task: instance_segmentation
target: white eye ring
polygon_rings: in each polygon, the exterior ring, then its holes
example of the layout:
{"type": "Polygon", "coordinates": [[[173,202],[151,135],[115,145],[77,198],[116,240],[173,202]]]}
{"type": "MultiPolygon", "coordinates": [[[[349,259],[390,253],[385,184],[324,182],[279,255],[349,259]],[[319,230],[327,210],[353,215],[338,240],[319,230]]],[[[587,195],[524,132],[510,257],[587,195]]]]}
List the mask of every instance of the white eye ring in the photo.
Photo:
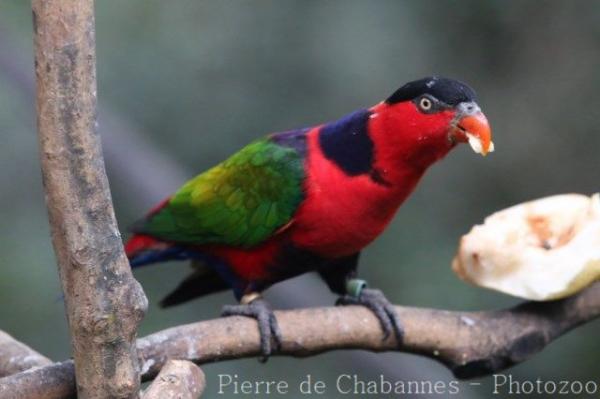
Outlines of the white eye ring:
{"type": "Polygon", "coordinates": [[[427,111],[429,111],[432,107],[433,105],[432,100],[426,97],[422,97],[419,102],[419,106],[422,110],[427,111]]]}

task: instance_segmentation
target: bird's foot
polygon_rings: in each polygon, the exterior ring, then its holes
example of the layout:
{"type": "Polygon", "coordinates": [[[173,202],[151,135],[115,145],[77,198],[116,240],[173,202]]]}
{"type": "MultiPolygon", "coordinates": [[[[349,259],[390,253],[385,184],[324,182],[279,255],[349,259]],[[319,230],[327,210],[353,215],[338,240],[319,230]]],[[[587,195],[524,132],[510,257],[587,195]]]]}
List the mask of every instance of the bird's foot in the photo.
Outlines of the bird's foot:
{"type": "Polygon", "coordinates": [[[366,288],[367,284],[364,280],[352,279],[348,281],[346,288],[347,294],[339,298],[335,305],[359,305],[364,306],[371,310],[378,319],[382,328],[384,335],[383,339],[385,340],[394,332],[399,347],[403,341],[404,333],[400,319],[394,307],[380,290],[366,288]]]}
{"type": "Polygon", "coordinates": [[[261,356],[260,361],[265,363],[273,352],[273,349],[277,350],[281,349],[282,335],[275,316],[268,303],[257,293],[243,295],[239,305],[224,305],[221,315],[224,317],[231,316],[243,316],[252,318],[257,320],[260,336],[260,341],[262,357],[261,356]],[[275,347],[271,346],[274,341],[275,347]]]}

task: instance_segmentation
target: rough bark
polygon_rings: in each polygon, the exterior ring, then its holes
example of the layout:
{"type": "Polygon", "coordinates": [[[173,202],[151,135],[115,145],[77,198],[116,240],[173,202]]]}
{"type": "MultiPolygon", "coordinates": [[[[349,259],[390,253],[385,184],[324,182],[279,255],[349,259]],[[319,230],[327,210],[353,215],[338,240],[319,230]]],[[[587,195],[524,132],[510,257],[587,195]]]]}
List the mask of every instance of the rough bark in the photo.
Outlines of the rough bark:
{"type": "Polygon", "coordinates": [[[0,398],[7,399],[50,399],[63,398],[70,399],[76,397],[75,373],[73,361],[69,360],[44,367],[30,369],[11,376],[0,379],[0,398]]]}
{"type": "Polygon", "coordinates": [[[142,395],[142,399],[195,399],[200,397],[205,387],[205,376],[201,369],[193,363],[189,361],[175,360],[169,360],[164,366],[151,385],[142,395]]]}
{"type": "Polygon", "coordinates": [[[145,312],[147,301],[140,286],[133,277],[123,249],[112,206],[96,124],[96,84],[93,0],[32,0],[35,47],[35,66],[37,82],[37,118],[43,179],[54,247],[58,263],[71,335],[78,393],[80,398],[120,398],[139,397],[139,376],[135,342],[137,327],[145,312]]]}
{"type": "MultiPolygon", "coordinates": [[[[283,334],[283,349],[275,355],[303,357],[338,349],[362,349],[376,352],[396,350],[423,355],[442,362],[459,378],[465,379],[492,374],[530,358],[559,336],[576,327],[600,316],[600,281],[574,296],[558,301],[540,303],[526,302],[510,309],[478,312],[462,312],[404,307],[397,307],[405,329],[405,340],[399,348],[392,338],[384,341],[378,321],[370,311],[362,307],[317,308],[275,312],[283,334]]],[[[138,352],[142,366],[142,379],[152,379],[169,359],[186,359],[199,364],[260,355],[259,335],[255,321],[241,317],[228,317],[170,328],[138,340],[138,352]]],[[[0,399],[13,398],[4,393],[18,394],[21,399],[56,399],[68,397],[64,392],[75,393],[67,390],[72,384],[72,363],[65,362],[0,379],[0,399]],[[37,395],[44,388],[62,395],[37,395]],[[25,380],[24,374],[34,375],[25,380]]]]}
{"type": "Polygon", "coordinates": [[[26,345],[18,341],[8,334],[0,330],[0,377],[11,375],[35,367],[39,367],[51,365],[53,362],[49,359],[35,351],[26,345]]]}

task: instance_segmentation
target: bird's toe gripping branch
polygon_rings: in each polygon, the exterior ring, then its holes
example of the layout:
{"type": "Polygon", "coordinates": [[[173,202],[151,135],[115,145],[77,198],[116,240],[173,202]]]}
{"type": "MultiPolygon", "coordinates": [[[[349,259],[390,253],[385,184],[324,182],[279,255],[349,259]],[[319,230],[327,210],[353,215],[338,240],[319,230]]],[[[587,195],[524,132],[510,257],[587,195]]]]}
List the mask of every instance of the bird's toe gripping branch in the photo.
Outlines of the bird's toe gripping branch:
{"type": "Polygon", "coordinates": [[[230,316],[243,316],[252,318],[257,320],[260,336],[260,341],[262,356],[260,359],[261,362],[266,362],[274,350],[281,350],[282,334],[274,314],[269,305],[257,292],[243,296],[239,305],[224,305],[221,316],[225,317],[230,316]],[[271,346],[274,341],[275,347],[271,346]]]}
{"type": "Polygon", "coordinates": [[[384,335],[383,339],[385,340],[394,332],[399,347],[403,341],[404,333],[400,319],[394,307],[380,290],[367,288],[366,281],[358,279],[349,279],[346,285],[346,290],[347,294],[339,298],[335,305],[358,305],[365,306],[373,312],[380,322],[384,335]]]}

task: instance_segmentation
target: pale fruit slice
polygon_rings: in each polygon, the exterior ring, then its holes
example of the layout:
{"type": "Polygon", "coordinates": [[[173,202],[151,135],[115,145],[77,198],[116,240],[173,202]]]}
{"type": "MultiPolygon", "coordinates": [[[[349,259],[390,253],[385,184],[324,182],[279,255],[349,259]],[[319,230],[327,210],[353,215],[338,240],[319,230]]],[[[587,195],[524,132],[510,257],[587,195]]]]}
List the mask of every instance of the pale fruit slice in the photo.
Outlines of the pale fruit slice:
{"type": "Polygon", "coordinates": [[[486,218],[483,224],[474,226],[468,234],[462,237],[457,254],[452,263],[453,270],[463,279],[476,285],[519,297],[539,301],[556,299],[571,295],[600,278],[600,198],[597,193],[591,197],[578,194],[564,194],[545,198],[520,204],[498,212],[486,218]]]}

